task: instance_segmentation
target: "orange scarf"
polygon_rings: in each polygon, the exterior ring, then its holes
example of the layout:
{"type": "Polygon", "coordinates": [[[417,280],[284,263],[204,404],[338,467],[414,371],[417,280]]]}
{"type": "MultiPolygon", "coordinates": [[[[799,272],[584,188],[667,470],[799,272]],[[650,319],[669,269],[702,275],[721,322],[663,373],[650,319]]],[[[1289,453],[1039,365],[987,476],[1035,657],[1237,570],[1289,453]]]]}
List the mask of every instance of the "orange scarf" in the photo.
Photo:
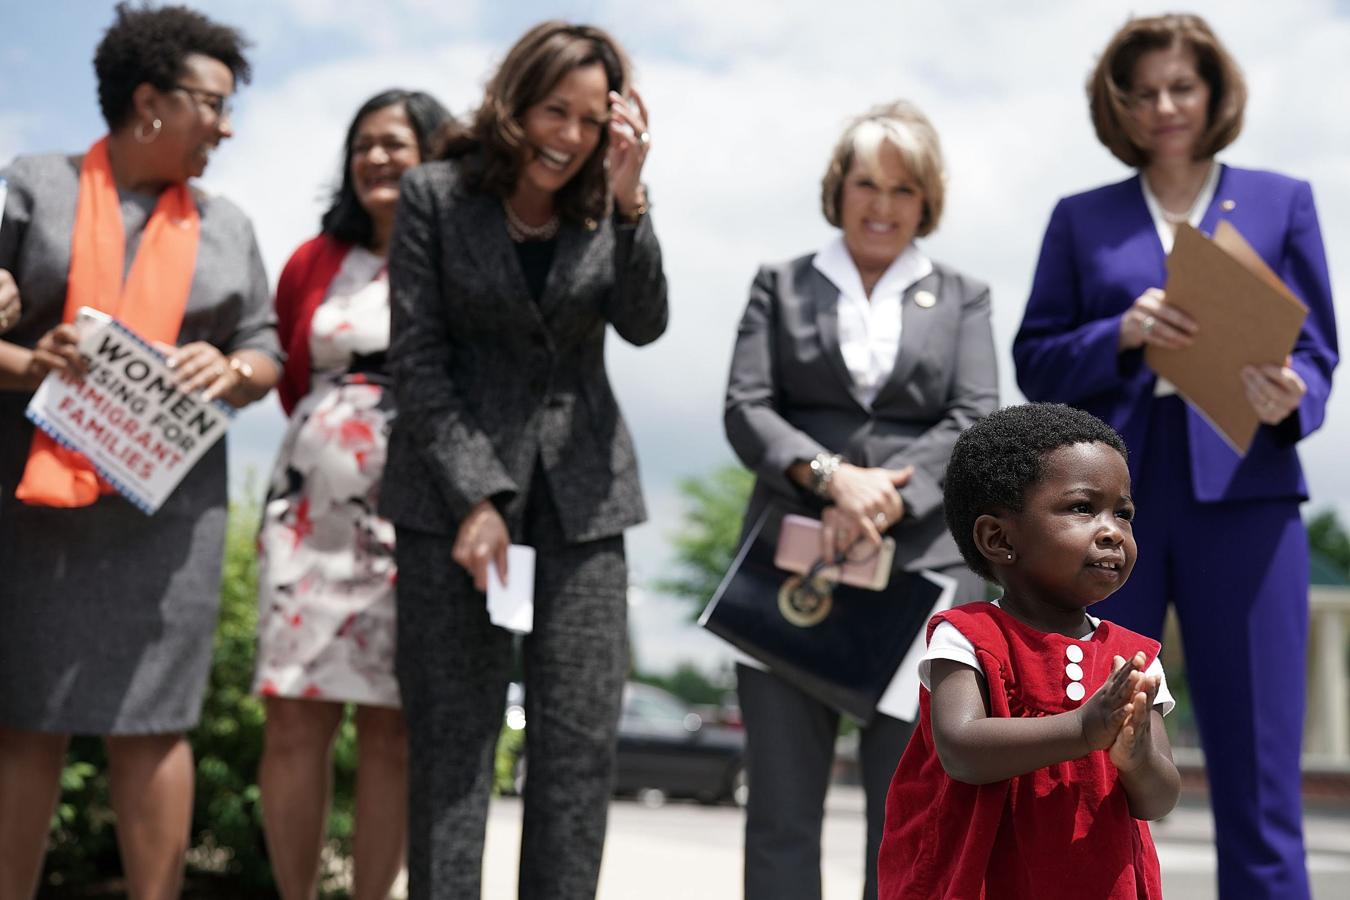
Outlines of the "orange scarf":
{"type": "MultiPolygon", "coordinates": [[[[150,342],[176,343],[181,326],[194,273],[200,229],[200,217],[186,184],[176,184],[163,191],[145,227],[129,273],[123,282],[125,267],[125,230],[108,154],[108,137],[97,141],[84,156],[81,168],[67,292],[62,321],[71,323],[80,307],[88,306],[107,313],[150,342]]],[[[92,505],[101,493],[112,493],[114,489],[101,479],[85,456],[60,446],[40,429],[35,431],[23,477],[15,492],[16,499],[32,505],[70,508],[92,505]]]]}

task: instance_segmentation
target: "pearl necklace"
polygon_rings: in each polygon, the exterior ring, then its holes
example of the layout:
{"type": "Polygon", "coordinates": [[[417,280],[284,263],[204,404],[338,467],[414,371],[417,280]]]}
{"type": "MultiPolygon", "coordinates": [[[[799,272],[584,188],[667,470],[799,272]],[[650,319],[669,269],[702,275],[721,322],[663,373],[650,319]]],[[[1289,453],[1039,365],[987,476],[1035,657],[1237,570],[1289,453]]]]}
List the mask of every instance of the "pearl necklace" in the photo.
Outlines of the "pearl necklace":
{"type": "Polygon", "coordinates": [[[1174,212],[1167,209],[1162,205],[1161,199],[1155,198],[1158,208],[1164,220],[1170,224],[1177,225],[1189,222],[1201,197],[1205,192],[1205,186],[1216,163],[1211,161],[1210,168],[1201,182],[1189,207],[1184,212],[1174,212]]]}
{"type": "Polygon", "coordinates": [[[530,241],[544,241],[554,239],[560,224],[560,220],[556,211],[546,222],[538,226],[532,226],[523,221],[512,208],[508,201],[503,200],[502,205],[505,213],[508,235],[513,242],[520,243],[530,241]]]}

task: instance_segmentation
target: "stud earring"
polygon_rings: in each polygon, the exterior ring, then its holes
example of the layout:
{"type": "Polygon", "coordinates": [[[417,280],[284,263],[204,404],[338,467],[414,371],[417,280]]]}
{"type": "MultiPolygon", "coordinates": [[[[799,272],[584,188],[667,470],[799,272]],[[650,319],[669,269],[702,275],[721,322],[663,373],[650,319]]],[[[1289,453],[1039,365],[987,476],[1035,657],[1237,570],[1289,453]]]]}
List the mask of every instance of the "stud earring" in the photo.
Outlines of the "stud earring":
{"type": "Polygon", "coordinates": [[[1007,555],[1007,559],[1008,561],[1012,561],[1014,557],[1012,553],[1010,551],[1007,555]]]}

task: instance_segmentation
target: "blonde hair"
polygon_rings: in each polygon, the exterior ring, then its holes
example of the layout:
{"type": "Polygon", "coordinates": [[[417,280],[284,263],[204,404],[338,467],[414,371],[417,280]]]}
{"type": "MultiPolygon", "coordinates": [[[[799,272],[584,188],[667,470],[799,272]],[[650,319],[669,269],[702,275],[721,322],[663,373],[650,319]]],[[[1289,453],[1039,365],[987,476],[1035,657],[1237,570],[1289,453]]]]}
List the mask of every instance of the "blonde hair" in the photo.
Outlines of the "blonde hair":
{"type": "Polygon", "coordinates": [[[898,151],[908,172],[918,183],[923,195],[923,213],[916,234],[923,237],[936,230],[944,207],[946,174],[938,135],[932,124],[917,107],[906,101],[898,100],[891,103],[878,105],[850,121],[836,143],[821,185],[822,214],[832,226],[840,227],[840,208],[844,180],[856,161],[872,170],[878,166],[881,146],[888,142],[898,151]]]}

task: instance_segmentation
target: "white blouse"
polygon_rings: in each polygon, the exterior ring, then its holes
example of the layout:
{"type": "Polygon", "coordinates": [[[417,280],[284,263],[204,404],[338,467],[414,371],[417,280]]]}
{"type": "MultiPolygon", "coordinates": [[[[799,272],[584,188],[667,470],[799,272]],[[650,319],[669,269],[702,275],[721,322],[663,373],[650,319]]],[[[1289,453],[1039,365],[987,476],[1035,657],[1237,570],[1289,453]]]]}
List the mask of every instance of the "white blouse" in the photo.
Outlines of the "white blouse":
{"type": "Polygon", "coordinates": [[[911,243],[891,264],[874,287],[870,298],[864,290],[861,277],[847,249],[843,237],[839,236],[819,251],[813,259],[813,266],[838,289],[838,337],[844,361],[863,399],[870,405],[895,367],[900,345],[902,321],[901,308],[902,297],[908,288],[932,272],[932,262],[911,243]]]}
{"type": "MultiPolygon", "coordinates": [[[[1146,205],[1152,219],[1165,255],[1170,255],[1174,244],[1175,234],[1173,225],[1165,218],[1161,204],[1150,188],[1146,177],[1141,173],[1139,180],[1146,205]]],[[[1193,227],[1198,228],[1208,209],[1215,195],[1222,167],[1218,162],[1212,162],[1207,177],[1191,208],[1187,222],[1193,227]]],[[[1155,383],[1154,396],[1158,397],[1176,394],[1175,386],[1165,378],[1159,377],[1155,383]]]]}

